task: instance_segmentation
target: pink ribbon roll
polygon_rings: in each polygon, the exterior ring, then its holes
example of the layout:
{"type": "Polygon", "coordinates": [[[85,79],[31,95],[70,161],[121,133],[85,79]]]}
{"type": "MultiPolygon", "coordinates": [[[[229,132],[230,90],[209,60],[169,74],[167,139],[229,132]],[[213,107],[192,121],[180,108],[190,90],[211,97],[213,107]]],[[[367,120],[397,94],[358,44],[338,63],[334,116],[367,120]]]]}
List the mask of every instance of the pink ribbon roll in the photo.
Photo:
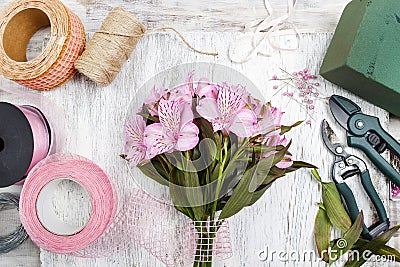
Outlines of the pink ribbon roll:
{"type": "Polygon", "coordinates": [[[39,109],[29,106],[18,106],[4,102],[0,102],[0,144],[0,172],[1,176],[0,187],[6,187],[15,184],[21,184],[24,178],[35,165],[51,153],[53,144],[53,132],[47,120],[39,109]]]}
{"type": "Polygon", "coordinates": [[[98,239],[109,227],[113,222],[118,206],[118,198],[112,182],[102,169],[94,163],[83,157],[71,154],[65,155],[54,154],[48,157],[32,169],[27,178],[21,194],[20,203],[20,213],[21,221],[32,241],[42,248],[51,252],[64,254],[73,253],[88,247],[98,239]],[[81,229],[77,229],[69,225],[57,218],[52,209],[51,198],[55,191],[56,183],[66,179],[74,181],[86,189],[89,194],[92,205],[92,210],[91,215],[86,225],[81,229]]]}
{"type": "MultiPolygon", "coordinates": [[[[119,212],[117,212],[119,203],[116,191],[109,177],[94,163],[80,156],[69,154],[64,155],[54,154],[41,161],[32,169],[27,178],[20,197],[20,217],[23,225],[33,242],[43,249],[51,252],[86,258],[94,258],[110,256],[130,248],[135,244],[141,246],[168,266],[176,266],[177,262],[184,264],[193,264],[196,254],[196,244],[204,237],[197,231],[199,223],[207,228],[208,222],[194,222],[176,211],[172,203],[157,199],[139,189],[133,189],[129,196],[122,198],[119,212]],[[92,211],[89,219],[83,227],[67,224],[57,216],[52,205],[53,199],[58,183],[66,179],[77,183],[87,191],[91,201],[92,211]]],[[[207,253],[214,255],[216,260],[228,259],[232,254],[228,223],[224,222],[217,233],[213,232],[215,236],[214,248],[209,248],[207,253]]]]}
{"type": "Polygon", "coordinates": [[[33,107],[29,106],[17,106],[24,114],[28,121],[31,127],[34,142],[32,159],[26,174],[27,175],[30,170],[40,161],[44,159],[47,156],[51,149],[50,147],[52,142],[51,137],[51,133],[50,125],[39,110],[33,107]]]}

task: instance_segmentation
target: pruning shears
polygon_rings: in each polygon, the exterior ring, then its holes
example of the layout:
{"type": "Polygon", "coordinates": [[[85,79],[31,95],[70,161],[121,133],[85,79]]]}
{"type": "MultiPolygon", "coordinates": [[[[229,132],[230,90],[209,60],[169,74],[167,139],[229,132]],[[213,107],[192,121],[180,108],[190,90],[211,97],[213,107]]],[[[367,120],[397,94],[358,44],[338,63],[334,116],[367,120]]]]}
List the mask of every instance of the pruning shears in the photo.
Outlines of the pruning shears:
{"type": "Polygon", "coordinates": [[[390,150],[395,155],[400,158],[400,144],[389,134],[383,129],[378,118],[371,116],[362,113],[360,107],[352,101],[341,96],[334,95],[330,97],[329,104],[332,113],[337,122],[347,131],[347,142],[350,147],[354,147],[360,149],[365,153],[384,175],[388,177],[394,184],[400,187],[400,175],[382,155],[386,150],[390,150]]]}
{"type": "Polygon", "coordinates": [[[368,227],[364,226],[362,236],[366,239],[371,240],[378,236],[389,229],[390,223],[384,206],[372,183],[369,171],[367,168],[366,163],[360,158],[356,156],[348,154],[345,150],[344,146],[339,142],[337,137],[325,119],[322,123],[322,137],[326,146],[335,156],[335,160],[332,169],[332,178],[335,183],[338,190],[342,197],[351,221],[354,223],[360,211],[357,202],[351,189],[346,183],[346,179],[354,178],[354,176],[360,176],[361,182],[364,189],[371,200],[378,214],[379,221],[368,227]]]}

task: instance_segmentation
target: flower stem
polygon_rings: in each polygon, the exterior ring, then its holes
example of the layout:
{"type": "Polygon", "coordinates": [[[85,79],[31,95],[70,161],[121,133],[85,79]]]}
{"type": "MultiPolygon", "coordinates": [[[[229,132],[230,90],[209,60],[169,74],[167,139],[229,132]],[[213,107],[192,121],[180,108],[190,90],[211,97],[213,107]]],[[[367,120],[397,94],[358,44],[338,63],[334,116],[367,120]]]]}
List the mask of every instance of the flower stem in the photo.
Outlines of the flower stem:
{"type": "Polygon", "coordinates": [[[195,261],[193,265],[195,267],[212,267],[213,253],[213,245],[216,233],[219,227],[215,228],[214,225],[214,221],[210,221],[210,225],[205,220],[200,227],[199,232],[199,238],[197,241],[197,245],[195,257],[195,261]]]}
{"type": "Polygon", "coordinates": [[[161,154],[157,156],[161,159],[160,162],[162,165],[164,169],[165,170],[169,173],[172,169],[172,167],[170,163],[167,158],[166,158],[164,154],[161,154]]]}
{"type": "Polygon", "coordinates": [[[212,222],[215,218],[215,215],[220,192],[223,184],[223,173],[227,159],[228,149],[228,142],[227,137],[223,136],[223,152],[221,156],[222,156],[221,165],[219,169],[217,184],[215,195],[214,203],[213,204],[213,208],[211,214],[211,218],[212,222]]]}

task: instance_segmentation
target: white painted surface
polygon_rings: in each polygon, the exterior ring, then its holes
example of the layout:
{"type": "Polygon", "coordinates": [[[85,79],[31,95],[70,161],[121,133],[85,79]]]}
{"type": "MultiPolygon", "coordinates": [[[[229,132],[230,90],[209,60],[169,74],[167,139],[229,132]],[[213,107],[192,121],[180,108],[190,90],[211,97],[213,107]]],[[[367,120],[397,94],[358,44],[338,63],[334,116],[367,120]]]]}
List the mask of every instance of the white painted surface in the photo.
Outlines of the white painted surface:
{"type": "MultiPolygon", "coordinates": [[[[190,0],[180,2],[172,0],[135,2],[118,0],[113,2],[112,6],[120,5],[132,11],[152,28],[159,26],[173,26],[192,33],[184,32],[188,40],[198,48],[205,50],[217,50],[221,55],[217,58],[195,54],[186,48],[174,34],[154,34],[145,36],[115,82],[109,87],[99,88],[86,78],[78,75],[64,87],[45,94],[65,109],[66,116],[65,151],[76,153],[91,159],[101,166],[114,180],[120,193],[127,192],[134,184],[125,163],[117,156],[123,151],[123,126],[127,107],[141,85],[159,71],[186,62],[203,61],[221,63],[243,72],[257,85],[267,100],[273,93],[270,78],[281,66],[290,71],[307,66],[311,71],[316,72],[332,35],[323,34],[303,35],[299,52],[281,52],[270,58],[259,57],[242,65],[232,64],[226,56],[229,43],[242,34],[224,32],[239,31],[244,23],[265,16],[262,1],[238,1],[234,3],[224,0],[213,1],[209,0],[202,1],[200,5],[190,0]]],[[[258,252],[266,246],[270,249],[301,252],[313,249],[312,228],[316,210],[315,204],[320,198],[320,190],[307,171],[301,171],[277,182],[256,205],[243,211],[230,220],[234,257],[216,266],[292,266],[296,263],[263,263],[258,260],[258,252]]],[[[321,173],[327,180],[332,157],[323,146],[319,133],[319,122],[328,116],[326,103],[318,102],[318,114],[312,128],[304,126],[294,130],[289,136],[295,140],[292,151],[296,158],[311,162],[320,167],[321,173]]],[[[319,32],[332,31],[347,0],[335,1],[299,0],[294,19],[300,29],[319,32]]],[[[135,247],[108,259],[80,259],[41,251],[40,260],[43,266],[163,266],[144,250],[135,247]]],[[[68,222],[83,223],[75,221],[87,219],[88,204],[79,200],[84,193],[78,188],[65,183],[59,190],[59,198],[54,205],[63,210],[68,200],[70,209],[59,215],[68,222]]],[[[110,1],[90,0],[66,0],[66,4],[83,19],[87,29],[92,31],[99,27],[104,17],[111,8],[110,1]]],[[[28,241],[17,250],[1,257],[0,266],[39,266],[39,251],[28,241]]],[[[284,120],[288,123],[304,118],[300,107],[294,102],[288,103],[285,97],[278,95],[272,99],[274,104],[283,107],[287,113],[284,120]]],[[[386,127],[388,122],[387,113],[354,97],[362,104],[365,112],[372,115],[378,115],[386,127]]],[[[380,174],[368,163],[373,172],[375,184],[387,204],[387,186],[380,174]]],[[[337,92],[349,97],[349,94],[326,82],[324,86],[326,96],[337,92]]],[[[285,1],[273,0],[274,5],[283,13],[285,1]]],[[[397,132],[400,139],[400,127],[395,119],[391,126],[393,133],[397,132]]],[[[360,191],[356,194],[366,203],[369,203],[360,191]]],[[[339,126],[334,125],[336,131],[343,134],[339,126]]],[[[12,83],[2,80],[0,84],[6,85],[12,83]]],[[[0,96],[2,100],[7,100],[6,96],[0,96]]]]}
{"type": "MultiPolygon", "coordinates": [[[[63,0],[64,3],[76,14],[80,17],[84,24],[87,32],[93,32],[99,28],[105,17],[114,7],[120,6],[134,13],[137,18],[144,22],[148,29],[152,29],[157,27],[172,26],[183,31],[205,31],[210,32],[241,31],[246,23],[258,19],[266,18],[267,12],[264,6],[264,0],[238,0],[234,1],[224,0],[205,0],[201,1],[189,0],[143,0],[139,1],[131,0],[63,0]]],[[[297,0],[296,7],[291,20],[300,30],[308,32],[330,32],[334,30],[341,14],[346,4],[351,0],[297,0]]],[[[286,13],[287,7],[287,0],[269,0],[277,16],[286,13]]],[[[11,0],[0,1],[0,8],[6,6],[11,0]]]]}
{"type": "MultiPolygon", "coordinates": [[[[180,30],[193,31],[237,31],[242,30],[245,23],[258,19],[264,18],[267,14],[264,5],[264,0],[238,0],[234,1],[224,0],[206,0],[202,1],[188,0],[143,0],[139,1],[129,0],[64,0],[64,2],[74,10],[83,20],[88,31],[94,31],[99,28],[104,18],[114,7],[119,6],[131,11],[151,29],[163,26],[173,26],[180,30]]],[[[291,20],[299,29],[312,32],[329,32],[336,27],[337,22],[344,7],[351,0],[297,0],[296,9],[291,20]]],[[[287,11],[287,0],[269,0],[277,15],[281,15],[287,11]]]]}

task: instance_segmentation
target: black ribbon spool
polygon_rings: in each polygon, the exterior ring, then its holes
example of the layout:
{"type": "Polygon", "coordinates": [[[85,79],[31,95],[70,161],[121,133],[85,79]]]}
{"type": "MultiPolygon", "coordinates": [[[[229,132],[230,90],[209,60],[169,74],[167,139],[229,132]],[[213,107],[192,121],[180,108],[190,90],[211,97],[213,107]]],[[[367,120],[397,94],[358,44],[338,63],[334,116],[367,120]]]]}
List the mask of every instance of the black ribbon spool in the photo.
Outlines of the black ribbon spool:
{"type": "Polygon", "coordinates": [[[34,147],[34,141],[31,126],[28,120],[22,111],[14,105],[4,102],[0,102],[0,187],[8,187],[24,179],[32,160],[34,147]]]}

